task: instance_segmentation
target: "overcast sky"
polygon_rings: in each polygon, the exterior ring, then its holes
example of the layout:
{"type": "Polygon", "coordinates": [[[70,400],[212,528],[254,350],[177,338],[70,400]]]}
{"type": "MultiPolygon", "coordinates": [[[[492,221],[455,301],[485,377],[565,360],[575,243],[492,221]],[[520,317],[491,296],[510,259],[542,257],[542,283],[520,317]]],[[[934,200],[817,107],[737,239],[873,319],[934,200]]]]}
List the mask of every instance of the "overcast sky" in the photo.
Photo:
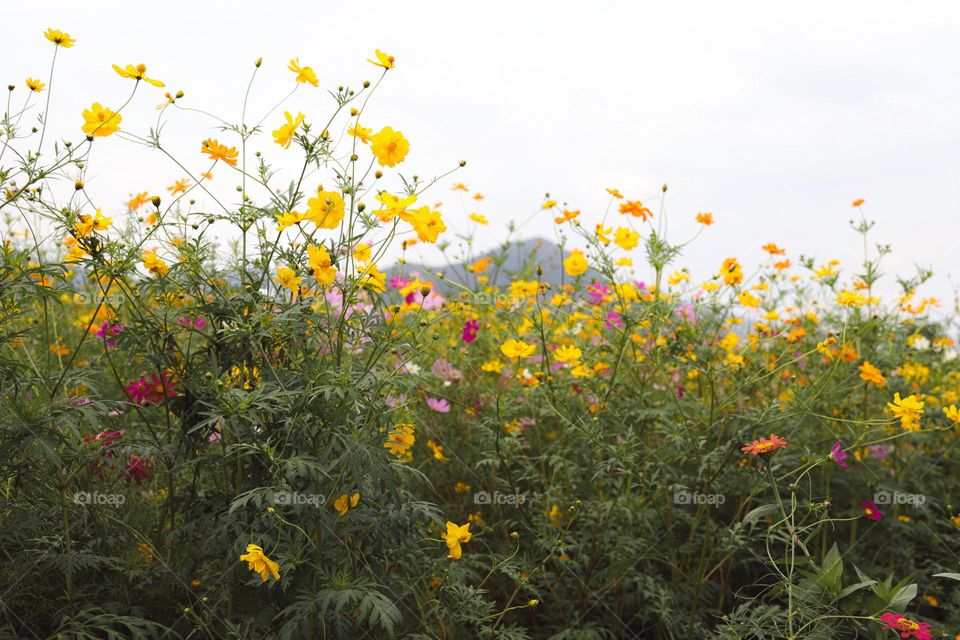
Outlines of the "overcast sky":
{"type": "MultiPolygon", "coordinates": [[[[79,43],[60,54],[51,126],[63,136],[79,139],[80,111],[95,100],[115,107],[131,88],[109,65],[144,62],[170,89],[186,91],[184,105],[208,109],[230,121],[240,120],[240,103],[255,58],[264,59],[249,111],[257,117],[293,86],[285,63],[295,55],[318,72],[321,88],[301,87],[288,106],[318,120],[330,110],[324,89],[376,77],[376,69],[364,61],[378,47],[398,59],[373,101],[366,123],[400,128],[412,144],[403,172],[431,176],[468,159],[469,167],[436,186],[426,202],[442,201],[451,231],[464,230],[465,212],[477,210],[491,220],[494,230],[481,238],[480,247],[495,244],[508,220],[524,220],[536,213],[546,192],[577,210],[591,228],[609,203],[605,187],[617,187],[630,198],[651,199],[666,182],[671,238],[681,241],[694,232],[697,211],[712,211],[717,222],[681,258],[697,278],[708,277],[729,254],[754,264],[765,256],[758,247],[771,240],[797,254],[840,259],[851,269],[863,253],[850,224],[852,200],[864,197],[869,218],[877,220],[874,239],[894,246],[887,271],[909,272],[915,262],[960,276],[958,190],[960,5],[950,2],[605,2],[521,1],[450,2],[190,2],[174,1],[97,6],[70,1],[20,2],[5,5],[3,81],[21,83],[26,76],[46,78],[51,50],[41,34],[49,25],[70,32],[79,43]],[[449,191],[454,179],[487,196],[477,204],[449,191]]],[[[107,209],[134,191],[160,192],[183,173],[159,156],[112,138],[95,148],[89,184],[107,209]]],[[[212,121],[173,113],[165,131],[166,142],[200,171],[199,141],[217,132],[212,121]]],[[[124,118],[125,129],[146,133],[164,91],[145,86],[124,118]]],[[[545,212],[523,229],[525,235],[554,237],[553,217],[545,212]]],[[[952,284],[942,274],[926,292],[950,299],[952,284]]],[[[255,148],[278,152],[267,133],[255,148]]]]}

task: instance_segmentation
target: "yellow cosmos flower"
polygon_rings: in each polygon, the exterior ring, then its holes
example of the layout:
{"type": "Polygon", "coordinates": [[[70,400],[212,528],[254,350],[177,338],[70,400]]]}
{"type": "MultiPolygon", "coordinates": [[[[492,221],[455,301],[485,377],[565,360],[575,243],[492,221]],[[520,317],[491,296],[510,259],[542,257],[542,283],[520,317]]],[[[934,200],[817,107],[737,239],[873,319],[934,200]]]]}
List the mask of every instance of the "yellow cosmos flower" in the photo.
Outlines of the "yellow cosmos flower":
{"type": "Polygon", "coordinates": [[[168,273],[169,268],[165,261],[159,258],[154,251],[146,250],[142,250],[142,258],[144,267],[152,274],[156,276],[164,276],[168,273]]]}
{"type": "Polygon", "coordinates": [[[450,521],[446,521],[446,531],[441,536],[448,548],[448,558],[455,560],[460,559],[462,555],[461,543],[469,542],[472,536],[469,530],[470,524],[469,522],[463,525],[458,525],[450,521]]]}
{"type": "Polygon", "coordinates": [[[40,93],[44,89],[46,85],[40,81],[40,80],[28,77],[25,81],[25,84],[29,90],[36,93],[40,93]]]}
{"type": "Polygon", "coordinates": [[[289,148],[290,145],[300,124],[304,121],[304,114],[300,113],[294,118],[290,112],[285,112],[286,123],[282,125],[277,129],[272,132],[273,137],[275,142],[284,148],[289,148]]]}
{"type": "Polygon", "coordinates": [[[412,460],[412,454],[410,451],[416,439],[414,435],[414,425],[407,423],[399,423],[394,425],[389,434],[384,446],[391,454],[397,457],[399,461],[406,462],[412,460]]]}
{"type": "Polygon", "coordinates": [[[488,225],[489,223],[487,219],[481,214],[477,213],[472,213],[467,217],[471,220],[481,225],[488,225]]]}
{"type": "Polygon", "coordinates": [[[695,221],[705,226],[709,226],[713,224],[714,221],[711,213],[698,213],[695,221]]]}
{"type": "Polygon", "coordinates": [[[373,129],[362,127],[357,123],[347,129],[348,134],[360,140],[361,143],[365,144],[369,144],[372,138],[371,134],[373,129]]]}
{"type": "Polygon", "coordinates": [[[293,270],[285,267],[277,268],[277,274],[274,280],[292,293],[296,293],[303,278],[297,276],[293,270]]]}
{"type": "Polygon", "coordinates": [[[860,307],[866,305],[874,300],[858,292],[847,290],[843,290],[837,294],[835,301],[838,305],[860,307]]]}
{"type": "Polygon", "coordinates": [[[402,162],[408,153],[410,145],[401,132],[393,130],[391,127],[385,127],[371,138],[371,150],[380,165],[390,167],[402,162]]]}
{"type": "Polygon", "coordinates": [[[595,227],[595,233],[599,241],[605,246],[609,245],[611,241],[610,234],[613,230],[613,228],[606,228],[601,224],[598,223],[595,227]]]}
{"type": "Polygon", "coordinates": [[[77,238],[82,238],[94,231],[103,231],[109,228],[112,223],[112,218],[102,216],[100,208],[92,216],[88,214],[80,214],[77,221],[74,226],[74,233],[77,238]]]}
{"type": "Polygon", "coordinates": [[[371,249],[370,245],[361,243],[355,246],[353,252],[353,256],[356,261],[360,263],[365,263],[371,260],[371,249]]]}
{"type": "Polygon", "coordinates": [[[436,211],[432,211],[429,207],[425,206],[405,214],[401,217],[411,224],[420,241],[432,243],[437,241],[439,234],[445,232],[447,228],[443,221],[440,213],[436,211]]]}
{"type": "Polygon", "coordinates": [[[535,344],[530,344],[514,339],[510,339],[501,345],[500,349],[502,353],[510,359],[527,358],[531,356],[536,352],[537,348],[535,344]]]}
{"type": "Polygon", "coordinates": [[[201,151],[215,161],[220,160],[231,166],[236,166],[238,160],[239,154],[235,147],[228,147],[220,143],[215,139],[210,138],[202,141],[201,151]]]}
{"type": "Polygon", "coordinates": [[[743,274],[741,265],[736,258],[728,258],[723,263],[720,274],[725,284],[732,286],[739,284],[743,281],[743,274]]]}
{"type": "Polygon", "coordinates": [[[318,228],[327,229],[336,229],[345,216],[345,208],[343,199],[340,193],[318,189],[317,196],[308,200],[308,208],[303,217],[314,223],[318,228]]]}
{"type": "Polygon", "coordinates": [[[589,266],[583,252],[579,250],[573,250],[570,254],[563,262],[564,267],[567,274],[572,277],[576,277],[586,272],[589,266]]]}
{"type": "Polygon", "coordinates": [[[412,194],[405,197],[395,196],[384,191],[376,196],[376,200],[385,207],[373,212],[381,221],[388,222],[397,216],[402,217],[408,213],[408,208],[417,201],[417,196],[412,194]]]}
{"type": "Polygon", "coordinates": [[[758,308],[760,304],[761,300],[756,296],[755,296],[748,291],[744,291],[739,294],[738,299],[740,304],[745,307],[750,308],[758,308]]]}
{"type": "Polygon", "coordinates": [[[114,133],[119,130],[119,125],[122,120],[122,116],[118,113],[114,112],[107,107],[95,102],[87,109],[82,112],[84,123],[82,127],[83,132],[94,137],[105,137],[114,133]]]}
{"type": "Polygon", "coordinates": [[[305,219],[304,215],[294,211],[290,212],[284,212],[276,216],[276,218],[278,225],[276,229],[279,233],[290,227],[298,224],[305,219]]]}
{"type": "Polygon", "coordinates": [[[337,272],[336,268],[332,266],[332,260],[325,246],[318,246],[311,245],[307,247],[308,256],[308,260],[316,280],[319,286],[325,286],[334,282],[337,272]]]}
{"type": "Polygon", "coordinates": [[[960,411],[955,405],[951,405],[942,409],[946,417],[953,422],[958,425],[960,425],[960,411]]]}
{"type": "Polygon", "coordinates": [[[900,420],[902,428],[906,430],[915,431],[919,430],[920,426],[919,422],[924,411],[924,402],[918,395],[911,395],[901,399],[899,392],[895,394],[893,401],[886,404],[896,418],[900,420]]]}
{"type": "Polygon", "coordinates": [[[386,274],[380,271],[375,264],[371,263],[363,267],[360,272],[361,277],[360,282],[361,286],[369,289],[375,293],[382,293],[386,291],[386,274]]]}
{"type": "Polygon", "coordinates": [[[344,516],[350,508],[354,508],[358,505],[360,498],[360,492],[355,492],[351,495],[343,494],[336,498],[333,505],[340,517],[344,516]]]}
{"type": "Polygon", "coordinates": [[[449,462],[448,458],[444,454],[443,446],[438,444],[432,439],[428,439],[427,444],[431,450],[435,459],[441,462],[449,462]]]}
{"type": "Polygon", "coordinates": [[[53,28],[48,28],[44,35],[45,38],[56,45],[65,48],[70,48],[75,44],[76,40],[70,37],[70,34],[53,28]]]}
{"type": "Polygon", "coordinates": [[[395,60],[394,56],[389,55],[377,49],[375,53],[376,60],[368,59],[369,62],[377,66],[383,67],[385,69],[392,69],[395,65],[395,60]]]}
{"type": "Polygon", "coordinates": [[[308,66],[301,66],[299,62],[299,58],[293,58],[288,65],[288,69],[296,74],[295,80],[299,83],[308,83],[316,87],[318,86],[318,80],[316,75],[312,68],[308,66]]]}
{"type": "Polygon", "coordinates": [[[633,231],[628,228],[620,227],[615,231],[614,241],[616,245],[625,250],[629,251],[637,247],[639,240],[639,233],[633,231]]]}
{"type": "Polygon", "coordinates": [[[248,569],[259,574],[263,582],[267,582],[271,573],[276,581],[280,581],[279,565],[264,554],[263,550],[260,546],[253,544],[248,544],[246,548],[246,553],[240,556],[240,562],[246,561],[248,564],[248,569]]]}
{"type": "Polygon", "coordinates": [[[137,81],[141,80],[156,87],[165,87],[164,83],[158,80],[150,78],[145,75],[147,68],[143,63],[135,65],[129,64],[122,68],[115,64],[112,66],[116,73],[122,77],[133,79],[137,81]]]}
{"type": "Polygon", "coordinates": [[[582,356],[582,350],[572,345],[564,345],[555,350],[554,355],[555,360],[562,363],[570,365],[578,364],[582,356]]]}

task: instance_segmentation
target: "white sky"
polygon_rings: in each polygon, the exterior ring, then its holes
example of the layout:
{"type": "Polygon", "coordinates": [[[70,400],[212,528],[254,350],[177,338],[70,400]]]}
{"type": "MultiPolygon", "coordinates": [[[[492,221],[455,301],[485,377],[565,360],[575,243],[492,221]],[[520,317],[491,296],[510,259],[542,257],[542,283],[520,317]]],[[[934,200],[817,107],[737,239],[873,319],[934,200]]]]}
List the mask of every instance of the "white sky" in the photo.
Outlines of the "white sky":
{"type": "MultiPolygon", "coordinates": [[[[318,72],[321,88],[302,87],[286,107],[303,111],[316,123],[331,110],[324,89],[375,78],[377,70],[364,61],[378,47],[398,59],[373,101],[366,124],[401,129],[412,145],[402,172],[431,177],[467,158],[469,167],[436,186],[425,202],[441,201],[450,230],[465,230],[465,213],[476,209],[494,223],[478,242],[480,248],[497,244],[508,221],[526,219],[538,210],[545,191],[581,212],[591,229],[608,204],[604,187],[617,187],[630,198],[652,199],[667,182],[671,237],[680,241],[695,232],[694,214],[710,210],[717,221],[681,258],[697,278],[707,277],[731,254],[752,265],[764,258],[759,246],[773,240],[791,252],[840,259],[851,269],[863,251],[849,224],[852,199],[864,197],[869,217],[878,221],[873,240],[894,245],[886,270],[907,274],[915,262],[934,267],[941,275],[925,292],[951,298],[947,271],[960,276],[958,195],[960,79],[953,68],[960,57],[960,5],[949,2],[640,2],[488,1],[482,2],[191,2],[175,1],[97,6],[69,1],[19,2],[5,6],[2,81],[21,84],[25,76],[46,78],[51,48],[41,35],[49,25],[70,32],[79,43],[59,54],[52,125],[61,135],[79,140],[80,111],[95,100],[116,108],[132,86],[113,72],[109,65],[144,62],[170,89],[186,91],[184,105],[207,109],[235,122],[254,58],[264,58],[249,112],[258,117],[293,85],[285,63],[295,55],[318,72]],[[476,206],[448,190],[456,179],[487,196],[476,206]]],[[[160,192],[182,173],[157,155],[111,137],[96,145],[88,186],[111,210],[131,191],[160,192]]],[[[182,113],[171,115],[165,140],[194,170],[201,170],[200,140],[216,133],[211,122],[182,113]]],[[[164,91],[144,86],[123,121],[123,128],[145,134],[164,91]]],[[[544,212],[523,234],[553,237],[552,216],[544,212]]],[[[280,121],[275,115],[256,147],[280,156],[268,133],[280,121]]],[[[219,183],[229,199],[235,179],[219,183]]]]}

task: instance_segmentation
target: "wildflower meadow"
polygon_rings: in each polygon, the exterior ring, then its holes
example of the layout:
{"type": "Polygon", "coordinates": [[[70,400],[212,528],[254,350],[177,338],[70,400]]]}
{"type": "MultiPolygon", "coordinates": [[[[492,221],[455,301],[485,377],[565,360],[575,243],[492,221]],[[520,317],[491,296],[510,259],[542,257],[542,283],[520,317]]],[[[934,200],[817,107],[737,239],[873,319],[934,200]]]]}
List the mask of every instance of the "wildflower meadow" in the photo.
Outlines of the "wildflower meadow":
{"type": "Polygon", "coordinates": [[[49,62],[49,75],[9,81],[0,133],[0,638],[301,639],[831,639],[960,638],[960,484],[956,481],[960,396],[956,300],[930,288],[930,270],[894,274],[887,269],[889,230],[872,218],[869,200],[844,201],[852,224],[829,230],[864,248],[861,262],[844,265],[772,237],[758,262],[737,257],[737,247],[710,273],[696,276],[683,262],[733,215],[673,209],[668,184],[648,194],[599,183],[607,208],[588,211],[551,194],[533,211],[552,231],[539,241],[489,223],[481,205],[462,211],[440,200],[478,202],[465,161],[407,157],[417,142],[390,118],[384,85],[414,81],[399,73],[405,60],[371,45],[366,77],[343,78],[305,57],[237,62],[250,77],[243,105],[196,104],[150,64],[123,59],[97,70],[114,89],[107,95],[57,95],[58,65],[85,52],[82,35],[52,28],[36,35],[33,56],[49,62]],[[180,176],[171,183],[144,173],[126,202],[99,201],[91,186],[112,179],[97,163],[120,153],[127,164],[158,157],[180,176]],[[247,104],[265,73],[290,85],[264,112],[247,104]],[[175,155],[165,143],[170,130],[192,127],[193,151],[175,155]],[[698,223],[693,237],[676,237],[666,222],[682,217],[698,223]],[[450,257],[445,263],[420,263],[413,253],[428,245],[450,257]],[[73,121],[49,119],[51,102],[75,105],[73,121]],[[480,235],[503,241],[498,251],[473,250],[480,235]],[[308,97],[309,113],[286,106],[292,94],[308,97]],[[150,120],[130,114],[138,103],[156,107],[150,120]]]}

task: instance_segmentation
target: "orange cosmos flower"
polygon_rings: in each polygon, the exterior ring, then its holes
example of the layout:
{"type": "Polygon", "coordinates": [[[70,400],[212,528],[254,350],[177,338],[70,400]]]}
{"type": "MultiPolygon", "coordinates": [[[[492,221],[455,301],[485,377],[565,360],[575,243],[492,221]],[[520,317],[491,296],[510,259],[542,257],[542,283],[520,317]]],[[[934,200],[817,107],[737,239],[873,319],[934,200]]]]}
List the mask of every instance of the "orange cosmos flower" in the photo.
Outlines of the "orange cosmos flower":
{"type": "Polygon", "coordinates": [[[563,210],[563,215],[555,218],[555,223],[560,224],[577,218],[580,214],[579,210],[572,211],[568,210],[563,210]]]}
{"type": "Polygon", "coordinates": [[[627,201],[619,206],[619,212],[622,214],[628,214],[646,221],[653,216],[653,212],[639,201],[627,201]]]}
{"type": "Polygon", "coordinates": [[[785,250],[779,247],[774,243],[769,243],[760,248],[762,249],[771,255],[785,255],[785,250]]]}
{"type": "Polygon", "coordinates": [[[221,144],[215,139],[208,139],[203,141],[201,149],[202,153],[206,154],[213,160],[221,160],[233,167],[237,166],[238,152],[235,147],[228,147],[221,144]]]}
{"type": "Polygon", "coordinates": [[[769,454],[781,449],[785,449],[788,444],[786,440],[772,433],[769,439],[763,436],[759,440],[755,440],[751,443],[741,448],[742,452],[751,454],[755,456],[769,454]]]}

